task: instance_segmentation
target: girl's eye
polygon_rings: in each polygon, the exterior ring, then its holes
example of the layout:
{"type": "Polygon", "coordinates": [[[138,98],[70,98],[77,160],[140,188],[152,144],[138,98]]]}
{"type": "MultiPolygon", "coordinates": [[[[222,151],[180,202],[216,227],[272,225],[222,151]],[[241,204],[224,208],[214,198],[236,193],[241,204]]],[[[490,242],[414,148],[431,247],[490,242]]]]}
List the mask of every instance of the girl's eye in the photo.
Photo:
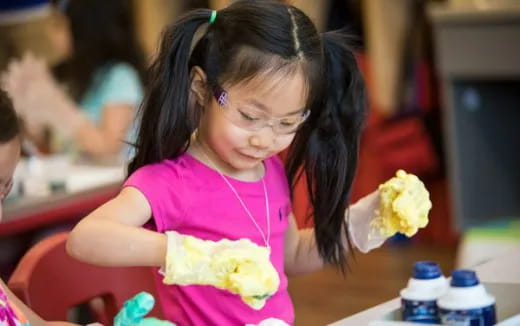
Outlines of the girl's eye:
{"type": "Polygon", "coordinates": [[[256,121],[260,119],[254,117],[249,114],[239,110],[239,112],[242,118],[248,121],[256,121]]]}
{"type": "Polygon", "coordinates": [[[280,121],[280,125],[284,127],[292,127],[298,123],[299,122],[295,119],[287,119],[280,121]]]}

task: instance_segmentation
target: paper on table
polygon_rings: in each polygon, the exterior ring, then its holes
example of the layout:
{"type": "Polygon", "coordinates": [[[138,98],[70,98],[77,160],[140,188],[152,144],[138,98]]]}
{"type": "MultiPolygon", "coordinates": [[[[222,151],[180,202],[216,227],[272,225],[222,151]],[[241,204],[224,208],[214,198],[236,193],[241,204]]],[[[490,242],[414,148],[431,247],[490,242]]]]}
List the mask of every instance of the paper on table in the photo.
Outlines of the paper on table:
{"type": "Polygon", "coordinates": [[[67,192],[73,193],[119,182],[123,182],[125,175],[125,170],[124,166],[109,166],[78,164],[73,163],[70,158],[64,155],[54,155],[47,157],[34,157],[20,162],[16,170],[15,179],[24,184],[25,190],[25,195],[31,197],[44,197],[51,194],[50,188],[52,184],[63,184],[67,192]],[[34,187],[34,191],[29,191],[34,187]]]}
{"type": "Polygon", "coordinates": [[[68,172],[68,175],[66,179],[66,188],[68,192],[76,192],[119,182],[123,182],[125,175],[125,171],[124,167],[112,167],[92,166],[80,165],[78,166],[72,166],[68,172]]]}

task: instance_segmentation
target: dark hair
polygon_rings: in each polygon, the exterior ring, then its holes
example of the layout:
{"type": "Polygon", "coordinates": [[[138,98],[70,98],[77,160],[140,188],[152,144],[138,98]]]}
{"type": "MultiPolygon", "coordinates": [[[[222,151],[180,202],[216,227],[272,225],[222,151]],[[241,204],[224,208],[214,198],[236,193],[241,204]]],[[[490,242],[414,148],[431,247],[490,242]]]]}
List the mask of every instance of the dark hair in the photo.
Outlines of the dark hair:
{"type": "Polygon", "coordinates": [[[75,99],[79,100],[92,82],[93,76],[96,70],[108,63],[124,62],[130,64],[138,71],[140,78],[144,80],[144,59],[142,51],[137,41],[133,18],[132,1],[124,0],[71,0],[66,2],[66,6],[62,8],[69,21],[72,41],[73,52],[69,58],[55,68],[55,72],[58,79],[66,83],[70,88],[70,92],[75,99]]]}
{"type": "Polygon", "coordinates": [[[0,144],[6,143],[10,141],[20,134],[20,126],[18,118],[15,111],[11,100],[8,95],[4,90],[0,89],[0,144]]]}
{"type": "Polygon", "coordinates": [[[356,169],[359,137],[364,114],[364,86],[352,50],[348,47],[347,38],[338,33],[326,33],[321,37],[308,17],[295,7],[277,1],[238,1],[219,12],[214,23],[209,26],[210,10],[202,9],[191,11],[165,30],[159,54],[151,68],[149,89],[141,109],[141,119],[136,147],[136,155],[127,168],[129,174],[145,165],[177,157],[186,151],[190,143],[190,137],[198,125],[200,113],[197,108],[188,106],[191,67],[198,66],[205,71],[209,90],[217,84],[225,86],[252,79],[264,73],[281,73],[292,74],[299,68],[306,77],[308,89],[307,107],[311,108],[311,115],[298,132],[290,149],[286,166],[288,178],[292,188],[304,172],[310,182],[308,190],[312,203],[316,237],[319,253],[325,262],[345,267],[345,249],[342,243],[342,231],[346,231],[345,210],[348,205],[353,177],[356,169]],[[190,52],[195,33],[206,26],[207,30],[190,52]]]}

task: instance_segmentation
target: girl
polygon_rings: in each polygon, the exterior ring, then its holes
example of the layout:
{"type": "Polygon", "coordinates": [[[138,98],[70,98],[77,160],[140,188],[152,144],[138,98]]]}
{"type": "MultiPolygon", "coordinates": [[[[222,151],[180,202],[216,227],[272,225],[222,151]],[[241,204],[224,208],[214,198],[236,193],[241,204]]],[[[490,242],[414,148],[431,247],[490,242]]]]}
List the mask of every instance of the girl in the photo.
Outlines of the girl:
{"type": "Polygon", "coordinates": [[[66,86],[69,94],[65,94],[42,61],[29,57],[11,63],[3,79],[6,88],[12,97],[17,110],[29,126],[35,126],[28,131],[36,131],[42,125],[51,128],[59,141],[54,143],[65,145],[69,143],[90,158],[100,161],[112,161],[123,153],[124,143],[130,131],[135,109],[142,99],[142,81],[144,60],[135,38],[131,2],[124,0],[105,1],[101,0],[72,0],[59,2],[58,9],[62,10],[66,19],[62,19],[62,28],[54,31],[55,46],[68,55],[67,59],[55,69],[57,80],[66,86]]]}
{"type": "Polygon", "coordinates": [[[238,1],[220,11],[194,10],[165,30],[159,54],[151,69],[152,79],[143,107],[135,157],[128,166],[129,177],[118,196],[93,212],[78,224],[68,239],[68,252],[75,257],[93,264],[118,266],[139,265],[164,267],[169,246],[165,232],[175,230],[178,236],[190,235],[210,241],[249,239],[258,245],[270,248],[270,260],[281,278],[278,290],[259,311],[244,304],[237,295],[212,287],[199,285],[164,286],[161,275],[157,275],[160,298],[168,319],[180,325],[235,325],[256,324],[271,317],[293,324],[294,313],[287,289],[287,275],[312,272],[330,263],[344,268],[353,230],[348,226],[352,219],[369,221],[379,200],[377,191],[350,208],[350,216],[345,213],[356,168],[359,137],[364,117],[364,87],[353,53],[340,33],[319,34],[310,20],[297,8],[280,2],[266,1],[238,1]],[[298,230],[291,209],[291,188],[304,173],[309,179],[308,189],[313,207],[314,229],[298,230]],[[276,155],[287,148],[286,170],[276,155]]]}

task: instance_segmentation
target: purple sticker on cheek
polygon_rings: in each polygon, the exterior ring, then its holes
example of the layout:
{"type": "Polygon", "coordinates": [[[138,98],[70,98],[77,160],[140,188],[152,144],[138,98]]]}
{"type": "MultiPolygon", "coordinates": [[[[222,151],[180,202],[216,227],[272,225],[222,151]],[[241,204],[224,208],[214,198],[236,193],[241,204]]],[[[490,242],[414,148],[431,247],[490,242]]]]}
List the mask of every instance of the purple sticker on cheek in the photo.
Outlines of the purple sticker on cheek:
{"type": "Polygon", "coordinates": [[[214,98],[216,99],[217,103],[221,106],[227,105],[228,103],[228,93],[218,85],[215,85],[212,89],[214,98]]]}

